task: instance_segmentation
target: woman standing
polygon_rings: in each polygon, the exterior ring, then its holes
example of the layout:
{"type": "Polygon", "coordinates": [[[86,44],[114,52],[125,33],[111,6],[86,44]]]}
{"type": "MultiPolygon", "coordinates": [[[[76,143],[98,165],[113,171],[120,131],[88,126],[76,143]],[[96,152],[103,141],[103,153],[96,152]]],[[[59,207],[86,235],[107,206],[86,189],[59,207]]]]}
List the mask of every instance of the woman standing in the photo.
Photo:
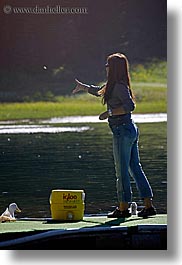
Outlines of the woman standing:
{"type": "Polygon", "coordinates": [[[77,80],[76,81],[77,85],[73,91],[75,93],[81,90],[87,91],[89,93],[96,96],[102,96],[103,104],[107,104],[107,111],[103,113],[99,116],[100,119],[104,119],[108,118],[108,122],[113,135],[113,151],[116,175],[116,184],[119,206],[112,212],[108,214],[108,217],[115,218],[123,218],[130,217],[129,204],[132,200],[132,193],[130,180],[130,176],[132,176],[136,183],[140,195],[144,200],[144,207],[138,214],[139,217],[145,217],[155,215],[156,211],[153,205],[152,200],[153,195],[151,187],[140,164],[138,145],[139,134],[138,129],[131,117],[131,113],[135,108],[134,97],[130,83],[129,66],[127,58],[124,54],[116,53],[108,56],[106,65],[107,79],[107,83],[102,87],[84,84],[77,80]]]}

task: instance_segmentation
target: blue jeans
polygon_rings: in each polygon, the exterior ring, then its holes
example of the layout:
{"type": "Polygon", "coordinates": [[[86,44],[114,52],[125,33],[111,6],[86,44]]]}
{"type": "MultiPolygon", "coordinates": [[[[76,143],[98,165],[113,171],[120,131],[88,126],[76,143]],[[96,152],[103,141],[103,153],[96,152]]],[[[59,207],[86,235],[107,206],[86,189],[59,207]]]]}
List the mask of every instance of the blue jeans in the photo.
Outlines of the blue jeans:
{"type": "Polygon", "coordinates": [[[130,180],[131,175],[135,181],[138,190],[141,198],[152,198],[153,196],[152,190],[150,185],[147,179],[140,163],[140,160],[138,146],[138,142],[139,134],[138,129],[134,122],[130,121],[132,122],[126,123],[128,124],[114,125],[110,126],[111,130],[113,134],[113,152],[115,165],[116,177],[116,184],[118,199],[119,202],[132,202],[132,192],[130,180]]]}

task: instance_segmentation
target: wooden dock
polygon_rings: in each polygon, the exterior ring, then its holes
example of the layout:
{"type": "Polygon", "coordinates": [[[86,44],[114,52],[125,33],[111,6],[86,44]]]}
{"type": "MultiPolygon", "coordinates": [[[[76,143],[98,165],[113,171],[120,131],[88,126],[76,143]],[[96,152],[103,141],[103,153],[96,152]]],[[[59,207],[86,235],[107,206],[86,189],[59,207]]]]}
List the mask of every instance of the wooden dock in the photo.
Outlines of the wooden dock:
{"type": "Polygon", "coordinates": [[[113,218],[111,219],[106,216],[100,215],[94,215],[84,216],[83,220],[79,221],[54,221],[50,218],[23,218],[11,223],[0,223],[0,249],[76,249],[137,249],[139,250],[144,249],[167,250],[167,215],[164,214],[146,218],[145,219],[135,216],[125,219],[121,218],[117,219],[113,218]]]}

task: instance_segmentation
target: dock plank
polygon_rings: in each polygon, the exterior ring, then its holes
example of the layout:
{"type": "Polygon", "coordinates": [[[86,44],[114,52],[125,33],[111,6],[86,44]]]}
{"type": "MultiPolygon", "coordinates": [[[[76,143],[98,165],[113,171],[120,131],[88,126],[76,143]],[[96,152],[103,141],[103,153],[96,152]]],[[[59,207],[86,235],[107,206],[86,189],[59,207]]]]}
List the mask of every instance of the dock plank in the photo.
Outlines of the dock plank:
{"type": "Polygon", "coordinates": [[[15,222],[4,223],[0,223],[0,234],[5,233],[27,232],[32,231],[38,231],[42,230],[44,231],[56,229],[77,229],[89,227],[100,227],[123,226],[127,226],[127,227],[146,224],[147,225],[151,224],[155,225],[162,224],[167,224],[167,215],[165,214],[160,214],[155,216],[146,218],[142,218],[135,216],[126,219],[122,218],[109,218],[108,220],[107,216],[84,216],[83,220],[79,221],[71,222],[69,221],[55,222],[50,219],[38,219],[34,218],[33,220],[29,219],[22,219],[18,220],[15,222]]]}

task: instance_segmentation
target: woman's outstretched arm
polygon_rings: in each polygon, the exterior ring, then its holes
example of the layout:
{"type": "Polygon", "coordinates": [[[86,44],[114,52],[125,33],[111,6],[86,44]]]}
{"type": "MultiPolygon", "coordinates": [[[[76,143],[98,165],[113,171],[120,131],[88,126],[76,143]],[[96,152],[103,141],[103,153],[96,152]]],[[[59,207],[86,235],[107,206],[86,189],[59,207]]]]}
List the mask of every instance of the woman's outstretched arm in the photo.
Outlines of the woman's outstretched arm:
{"type": "Polygon", "coordinates": [[[72,93],[74,94],[80,91],[83,91],[88,92],[88,93],[98,97],[102,96],[100,95],[102,94],[98,92],[101,91],[103,89],[103,85],[102,87],[98,86],[90,85],[85,84],[76,79],[75,78],[76,83],[76,87],[73,89],[72,93]]]}
{"type": "Polygon", "coordinates": [[[74,94],[80,91],[83,91],[88,92],[88,89],[91,87],[88,85],[83,83],[76,79],[75,78],[76,84],[76,85],[72,92],[74,94]]]}

